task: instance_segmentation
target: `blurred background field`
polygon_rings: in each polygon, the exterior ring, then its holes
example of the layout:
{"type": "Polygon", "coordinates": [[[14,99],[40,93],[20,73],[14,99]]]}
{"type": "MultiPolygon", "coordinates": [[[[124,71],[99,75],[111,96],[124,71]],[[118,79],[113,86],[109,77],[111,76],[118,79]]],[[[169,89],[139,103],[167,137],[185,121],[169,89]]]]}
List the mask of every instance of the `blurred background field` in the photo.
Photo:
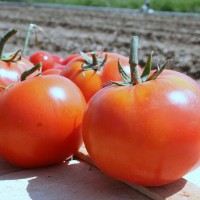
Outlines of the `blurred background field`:
{"type": "Polygon", "coordinates": [[[140,36],[139,61],[143,67],[150,52],[154,51],[153,67],[156,67],[158,63],[163,63],[168,59],[173,59],[168,68],[183,72],[188,75],[196,79],[200,82],[200,58],[199,54],[200,50],[200,0],[150,0],[150,9],[154,9],[154,12],[141,12],[142,5],[144,4],[144,0],[95,0],[25,0],[21,0],[14,3],[10,2],[0,1],[0,36],[10,28],[16,27],[19,31],[17,35],[17,39],[10,40],[6,47],[9,50],[23,47],[27,29],[30,23],[36,24],[43,28],[44,32],[37,34],[37,41],[39,41],[39,45],[35,45],[35,34],[31,38],[28,50],[28,55],[39,49],[64,56],[65,57],[73,53],[79,52],[80,50],[84,52],[97,51],[103,48],[107,52],[119,53],[126,56],[129,56],[130,38],[133,35],[140,36]],[[130,8],[128,9],[109,9],[114,7],[117,8],[130,8]],[[169,11],[167,12],[158,12],[160,11],[169,11]],[[65,3],[64,7],[61,3],[65,3]],[[107,7],[102,9],[99,7],[107,7]]]}
{"type": "MultiPolygon", "coordinates": [[[[46,3],[74,5],[89,6],[106,7],[123,8],[136,9],[140,9],[144,2],[144,0],[122,0],[124,1],[118,0],[68,0],[19,0],[17,2],[39,3],[46,3]]],[[[151,0],[150,3],[150,8],[159,11],[184,12],[197,13],[200,13],[200,0],[151,0]]],[[[7,0],[5,1],[11,2],[14,0],[7,0]]]]}

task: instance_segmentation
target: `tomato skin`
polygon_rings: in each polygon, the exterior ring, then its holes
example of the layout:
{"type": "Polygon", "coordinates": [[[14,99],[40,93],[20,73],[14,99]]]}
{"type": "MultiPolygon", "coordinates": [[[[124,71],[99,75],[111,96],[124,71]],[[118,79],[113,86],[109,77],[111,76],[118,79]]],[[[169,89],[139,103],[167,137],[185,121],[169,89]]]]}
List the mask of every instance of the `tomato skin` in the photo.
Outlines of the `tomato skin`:
{"type": "Polygon", "coordinates": [[[55,63],[54,67],[52,68],[54,69],[58,69],[63,70],[65,67],[66,66],[58,63],[55,63]]]}
{"type": "MultiPolygon", "coordinates": [[[[65,68],[61,71],[61,75],[68,78],[74,82],[81,90],[87,102],[88,102],[91,97],[97,92],[101,89],[103,88],[103,84],[110,81],[121,81],[122,79],[118,71],[118,58],[120,58],[120,62],[123,67],[124,68],[128,66],[129,66],[129,59],[126,57],[118,54],[112,53],[103,53],[103,57],[107,56],[107,60],[104,65],[101,69],[96,71],[92,70],[82,71],[82,66],[84,62],[84,60],[82,56],[77,57],[67,64],[65,68]]],[[[90,56],[91,56],[90,53],[86,53],[90,56]]]]}
{"type": "Polygon", "coordinates": [[[83,120],[83,139],[87,150],[93,161],[97,167],[107,174],[119,180],[131,183],[148,186],[154,186],[166,184],[174,181],[180,178],[191,170],[200,165],[200,89],[196,82],[187,76],[178,72],[165,70],[157,79],[133,86],[112,86],[105,88],[94,95],[88,103],[83,120]]]}
{"type": "Polygon", "coordinates": [[[48,69],[43,72],[42,71],[42,75],[46,75],[55,74],[60,75],[61,71],[60,69],[52,68],[53,69],[48,69]]]}
{"type": "Polygon", "coordinates": [[[34,52],[31,56],[30,54],[29,60],[35,65],[36,65],[40,62],[42,62],[42,71],[44,71],[48,69],[53,68],[55,64],[55,60],[54,59],[50,53],[43,51],[38,51],[34,52]]]}
{"type": "Polygon", "coordinates": [[[79,56],[81,55],[79,54],[72,54],[70,55],[64,59],[63,60],[61,64],[64,65],[68,64],[70,61],[79,56]]]}
{"type": "Polygon", "coordinates": [[[101,81],[98,74],[93,71],[94,70],[89,70],[84,72],[82,71],[81,66],[84,61],[83,61],[82,57],[77,57],[80,59],[76,59],[76,62],[68,63],[71,65],[66,65],[66,67],[61,71],[60,75],[70,79],[71,80],[79,87],[82,92],[84,96],[86,101],[88,101],[97,91],[101,89],[101,81]],[[91,84],[91,80],[92,82],[94,84],[91,84]]]}
{"type": "Polygon", "coordinates": [[[30,168],[50,165],[60,163],[65,159],[70,157],[77,152],[82,142],[81,127],[83,112],[85,108],[85,101],[83,95],[75,84],[66,78],[56,75],[47,75],[43,76],[40,76],[18,83],[4,92],[0,99],[0,110],[1,108],[0,119],[1,123],[0,130],[0,155],[12,163],[18,166],[30,168]]]}
{"type": "Polygon", "coordinates": [[[62,64],[63,60],[64,60],[61,56],[56,54],[53,54],[51,55],[55,62],[55,63],[62,64]]]}
{"type": "MultiPolygon", "coordinates": [[[[32,68],[33,66],[33,64],[28,60],[24,58],[21,59],[21,60],[14,62],[5,62],[0,60],[0,86],[6,87],[7,86],[14,83],[19,82],[21,74],[26,70],[32,68]]],[[[0,94],[3,90],[4,89],[0,89],[0,94]]]]}

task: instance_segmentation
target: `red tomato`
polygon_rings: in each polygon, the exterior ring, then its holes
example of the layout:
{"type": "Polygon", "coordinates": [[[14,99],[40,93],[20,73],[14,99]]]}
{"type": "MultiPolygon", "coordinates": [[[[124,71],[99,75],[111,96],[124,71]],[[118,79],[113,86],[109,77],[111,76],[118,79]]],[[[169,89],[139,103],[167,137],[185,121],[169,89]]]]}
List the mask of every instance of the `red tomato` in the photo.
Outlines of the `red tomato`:
{"type": "Polygon", "coordinates": [[[61,71],[60,69],[51,68],[53,69],[48,69],[43,72],[42,71],[42,75],[56,74],[58,75],[62,72],[61,71]]]}
{"type": "MultiPolygon", "coordinates": [[[[97,91],[98,91],[103,88],[103,84],[107,82],[112,80],[112,81],[116,80],[120,81],[122,79],[118,71],[118,58],[120,58],[120,61],[123,67],[126,68],[129,66],[129,62],[128,58],[118,54],[110,53],[103,53],[102,57],[104,58],[107,54],[107,58],[102,68],[101,66],[98,70],[92,69],[84,71],[82,68],[83,65],[87,65],[85,60],[81,55],[77,57],[67,64],[65,68],[61,71],[61,75],[66,77],[73,81],[81,90],[87,102],[97,91]]],[[[87,53],[89,54],[87,55],[91,57],[91,53],[87,53]]]]}
{"type": "Polygon", "coordinates": [[[29,58],[31,62],[35,65],[39,63],[40,61],[42,64],[42,71],[44,71],[48,69],[53,68],[55,64],[55,61],[53,57],[48,52],[42,51],[38,51],[34,53],[29,57],[31,58],[29,58]]]}
{"type": "Polygon", "coordinates": [[[0,99],[0,119],[1,123],[0,130],[0,155],[15,165],[30,168],[50,165],[60,163],[64,160],[71,157],[75,153],[77,152],[82,143],[81,129],[82,117],[86,104],[83,96],[78,87],[71,81],[61,76],[55,75],[47,75],[45,76],[40,76],[20,82],[11,87],[3,93],[0,99]]]}
{"type": "Polygon", "coordinates": [[[53,54],[51,55],[55,62],[55,63],[62,64],[63,60],[64,60],[61,56],[56,54],[53,54]]]}
{"type": "Polygon", "coordinates": [[[175,181],[200,164],[200,89],[198,84],[193,80],[187,76],[178,72],[166,70],[156,79],[132,86],[119,86],[113,85],[103,89],[94,95],[89,102],[83,120],[83,138],[87,149],[95,165],[107,174],[115,178],[126,182],[148,186],[154,186],[166,184],[175,181]]]}
{"type": "MultiPolygon", "coordinates": [[[[29,71],[32,67],[33,69],[33,64],[28,60],[30,59],[21,56],[21,50],[19,50],[13,53],[5,53],[3,52],[5,44],[6,44],[10,37],[11,38],[15,33],[16,35],[17,31],[16,29],[12,29],[7,32],[1,37],[0,38],[0,93],[1,93],[7,89],[13,84],[19,82],[21,76],[23,72],[28,70],[29,71]]],[[[38,70],[30,75],[30,77],[32,77],[38,74],[38,70]]]]}
{"type": "Polygon", "coordinates": [[[81,55],[79,54],[73,54],[69,55],[66,59],[63,60],[61,64],[64,65],[68,64],[70,61],[79,56],[81,55]]]}
{"type": "Polygon", "coordinates": [[[63,70],[65,67],[66,66],[58,63],[55,63],[54,67],[52,68],[54,69],[58,69],[63,70]]]}
{"type": "MultiPolygon", "coordinates": [[[[19,81],[21,75],[24,71],[33,67],[33,64],[31,62],[24,58],[22,58],[22,59],[15,62],[5,62],[0,60],[0,86],[1,86],[5,87],[10,85],[11,84],[15,83],[19,81]]],[[[0,93],[4,90],[0,88],[0,93]]]]}

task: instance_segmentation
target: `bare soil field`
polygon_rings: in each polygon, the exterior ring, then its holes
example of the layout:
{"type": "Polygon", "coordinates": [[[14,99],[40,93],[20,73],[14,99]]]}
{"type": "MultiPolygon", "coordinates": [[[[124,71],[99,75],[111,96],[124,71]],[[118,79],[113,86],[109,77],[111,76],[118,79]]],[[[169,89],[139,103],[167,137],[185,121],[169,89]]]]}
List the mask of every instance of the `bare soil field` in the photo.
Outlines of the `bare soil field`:
{"type": "Polygon", "coordinates": [[[35,34],[32,35],[28,51],[28,55],[40,48],[44,50],[59,54],[65,57],[72,53],[76,53],[79,51],[96,51],[103,48],[108,52],[117,52],[127,56],[129,55],[129,50],[130,40],[132,35],[138,35],[140,39],[139,56],[140,65],[143,65],[149,53],[154,50],[154,65],[155,67],[159,59],[161,64],[167,59],[173,59],[169,68],[181,71],[200,81],[200,18],[196,17],[180,16],[172,16],[149,14],[125,13],[106,11],[102,11],[59,8],[42,8],[30,6],[10,6],[0,5],[0,34],[2,34],[11,28],[15,28],[19,29],[19,33],[7,45],[5,50],[8,51],[23,47],[26,32],[30,23],[36,24],[42,27],[45,32],[37,34],[40,42],[40,47],[35,44],[35,34]]]}

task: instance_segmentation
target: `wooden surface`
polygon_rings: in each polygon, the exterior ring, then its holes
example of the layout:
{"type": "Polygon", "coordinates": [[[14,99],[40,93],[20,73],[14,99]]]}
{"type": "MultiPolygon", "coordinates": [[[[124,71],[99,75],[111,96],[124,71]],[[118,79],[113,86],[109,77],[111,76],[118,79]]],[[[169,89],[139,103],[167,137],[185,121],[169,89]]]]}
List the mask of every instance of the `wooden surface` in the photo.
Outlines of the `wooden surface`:
{"type": "Polygon", "coordinates": [[[200,200],[200,183],[198,182],[200,178],[200,170],[197,170],[189,174],[183,179],[169,185],[161,187],[142,187],[134,185],[128,185],[113,179],[100,172],[97,168],[93,166],[87,152],[83,147],[77,155],[81,160],[75,159],[56,166],[27,170],[13,166],[2,159],[0,159],[0,200],[119,200],[123,199],[128,200],[149,200],[152,198],[156,200],[166,199],[171,200],[200,200]],[[186,178],[190,179],[191,182],[187,181],[186,178]]]}
{"type": "MultiPolygon", "coordinates": [[[[22,170],[14,172],[13,170],[9,173],[7,169],[1,169],[1,174],[5,174],[0,176],[0,200],[120,200],[124,199],[137,200],[149,200],[149,198],[143,195],[124,184],[104,175],[100,171],[84,162],[76,160],[72,160],[74,161],[67,162],[60,165],[50,167],[31,170],[22,170]]],[[[0,163],[4,163],[4,167],[7,167],[4,161],[0,160],[0,163]]],[[[8,168],[13,168],[8,164],[7,164],[8,168]]]]}
{"type": "MultiPolygon", "coordinates": [[[[144,187],[132,184],[126,183],[126,184],[145,195],[155,200],[200,200],[200,168],[199,168],[177,181],[173,183],[164,186],[156,187],[144,187]]],[[[84,146],[83,145],[77,155],[78,157],[91,165],[93,165],[93,164],[84,146]]]]}

